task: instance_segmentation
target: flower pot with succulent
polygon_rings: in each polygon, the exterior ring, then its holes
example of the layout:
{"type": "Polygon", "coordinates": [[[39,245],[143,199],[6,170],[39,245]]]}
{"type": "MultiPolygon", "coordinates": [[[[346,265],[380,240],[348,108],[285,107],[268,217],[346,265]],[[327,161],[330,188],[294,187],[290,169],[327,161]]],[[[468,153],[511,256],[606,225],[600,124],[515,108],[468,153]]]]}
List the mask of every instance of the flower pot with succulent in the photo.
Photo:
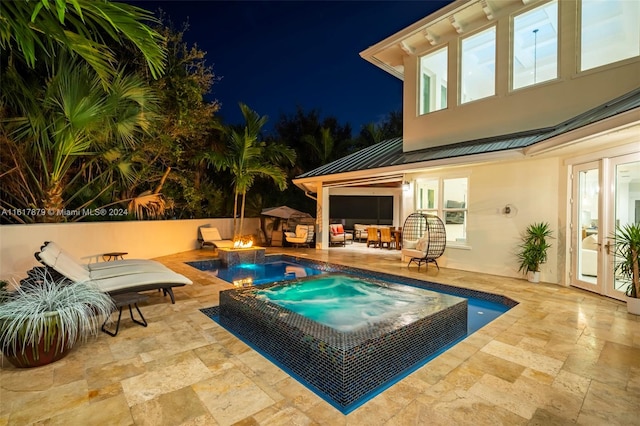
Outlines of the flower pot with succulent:
{"type": "Polygon", "coordinates": [[[96,335],[105,318],[109,317],[114,308],[113,301],[108,295],[85,283],[54,280],[46,271],[41,271],[24,280],[15,291],[7,292],[3,290],[3,296],[0,305],[0,347],[5,357],[16,367],[35,367],[51,363],[64,357],[73,347],[76,342],[84,341],[91,335],[96,335]]]}
{"type": "Polygon", "coordinates": [[[530,282],[539,282],[540,264],[544,263],[547,259],[547,251],[551,246],[548,241],[552,234],[549,224],[544,222],[530,224],[522,236],[522,240],[517,253],[518,260],[520,261],[519,271],[524,272],[530,282]]]}
{"type": "Polygon", "coordinates": [[[622,280],[627,283],[626,294],[628,312],[636,315],[640,315],[640,278],[639,274],[640,264],[639,252],[640,248],[640,223],[631,223],[626,225],[617,227],[614,235],[615,243],[615,270],[616,278],[622,280]]]}

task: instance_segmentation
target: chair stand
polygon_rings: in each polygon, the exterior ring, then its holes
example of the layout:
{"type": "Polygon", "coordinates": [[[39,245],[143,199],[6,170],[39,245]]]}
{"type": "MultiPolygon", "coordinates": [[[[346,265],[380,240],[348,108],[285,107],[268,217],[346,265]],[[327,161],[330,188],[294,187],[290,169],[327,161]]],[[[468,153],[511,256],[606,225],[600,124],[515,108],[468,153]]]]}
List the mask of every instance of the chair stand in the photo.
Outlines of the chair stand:
{"type": "Polygon", "coordinates": [[[416,263],[418,267],[418,271],[420,271],[420,268],[423,263],[425,264],[427,269],[428,269],[428,263],[435,263],[436,266],[439,271],[439,267],[436,259],[415,258],[411,258],[407,266],[408,268],[412,262],[416,263]]]}
{"type": "Polygon", "coordinates": [[[127,305],[129,310],[131,319],[134,323],[147,327],[148,324],[138,306],[138,302],[144,301],[148,299],[148,297],[137,293],[126,293],[118,295],[113,295],[112,298],[115,304],[116,308],[119,308],[119,313],[115,331],[108,330],[105,326],[109,318],[106,319],[101,328],[103,332],[113,337],[114,337],[118,334],[123,308],[127,305]],[[132,309],[132,305],[135,307],[140,317],[140,321],[134,318],[132,309]]]}

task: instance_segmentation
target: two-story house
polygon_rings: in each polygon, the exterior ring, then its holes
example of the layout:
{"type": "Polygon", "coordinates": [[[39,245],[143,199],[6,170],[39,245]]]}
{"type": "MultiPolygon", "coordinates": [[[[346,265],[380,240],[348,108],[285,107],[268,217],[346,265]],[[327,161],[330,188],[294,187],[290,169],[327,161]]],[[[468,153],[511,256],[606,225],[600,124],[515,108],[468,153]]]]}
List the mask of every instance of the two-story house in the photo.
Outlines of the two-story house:
{"type": "Polygon", "coordinates": [[[329,205],[333,195],[377,195],[393,197],[393,224],[399,227],[414,210],[437,214],[447,225],[447,247],[440,266],[506,276],[518,276],[518,262],[514,254],[524,228],[535,222],[549,222],[553,231],[552,249],[541,271],[543,281],[580,287],[616,298],[622,297],[621,283],[616,283],[610,249],[615,225],[640,221],[640,1],[618,0],[458,0],[361,52],[361,57],[403,81],[403,137],[382,142],[297,177],[293,182],[317,201],[318,248],[328,248],[329,205]]]}

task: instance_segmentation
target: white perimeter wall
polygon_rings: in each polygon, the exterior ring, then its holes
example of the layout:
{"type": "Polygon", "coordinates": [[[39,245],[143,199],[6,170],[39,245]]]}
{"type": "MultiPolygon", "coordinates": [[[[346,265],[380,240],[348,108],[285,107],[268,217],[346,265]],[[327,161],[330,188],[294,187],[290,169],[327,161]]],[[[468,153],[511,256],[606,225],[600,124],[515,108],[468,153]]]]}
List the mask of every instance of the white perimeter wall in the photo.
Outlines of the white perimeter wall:
{"type": "MultiPolygon", "coordinates": [[[[102,253],[116,251],[128,252],[127,258],[153,258],[200,248],[197,242],[197,230],[199,226],[210,224],[218,228],[223,239],[231,239],[233,235],[233,219],[202,219],[159,221],[96,222],[84,223],[0,225],[0,279],[6,280],[25,277],[27,271],[38,264],[34,256],[44,241],[54,241],[73,255],[86,263],[102,261],[102,253]]],[[[255,233],[260,225],[258,218],[247,218],[243,227],[246,234],[255,233]]]]}
{"type": "MultiPolygon", "coordinates": [[[[548,253],[548,261],[541,266],[541,281],[562,284],[564,271],[564,239],[566,224],[566,176],[559,158],[520,161],[487,165],[470,166],[464,170],[469,172],[467,240],[466,246],[457,247],[448,245],[443,257],[438,260],[439,265],[460,270],[473,271],[503,276],[522,277],[518,270],[519,264],[515,255],[520,236],[529,224],[536,222],[548,222],[553,232],[552,246],[548,253]],[[502,210],[508,203],[516,207],[516,213],[508,216],[503,214],[502,210]]],[[[434,176],[433,174],[415,175],[411,178],[422,176],[434,176]]],[[[440,171],[439,175],[444,175],[447,171],[440,171]]]]}

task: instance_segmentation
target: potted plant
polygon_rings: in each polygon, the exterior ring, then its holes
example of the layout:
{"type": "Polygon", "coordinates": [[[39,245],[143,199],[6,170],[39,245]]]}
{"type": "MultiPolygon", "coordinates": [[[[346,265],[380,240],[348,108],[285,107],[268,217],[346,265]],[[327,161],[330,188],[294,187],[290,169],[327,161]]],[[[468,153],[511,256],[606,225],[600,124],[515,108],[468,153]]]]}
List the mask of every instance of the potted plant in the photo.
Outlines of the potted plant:
{"type": "Polygon", "coordinates": [[[539,282],[540,271],[539,266],[547,260],[547,251],[551,246],[547,240],[553,236],[548,222],[541,222],[529,225],[522,237],[522,242],[519,247],[517,254],[520,264],[519,270],[527,274],[528,281],[536,283],[539,282]]]}
{"type": "Polygon", "coordinates": [[[636,315],[640,315],[640,286],[639,269],[640,261],[638,252],[640,249],[640,224],[636,223],[631,223],[621,227],[617,225],[614,237],[615,239],[615,273],[617,277],[628,283],[626,291],[627,307],[628,312],[636,315]]]}
{"type": "Polygon", "coordinates": [[[26,279],[22,281],[15,291],[5,292],[0,305],[0,347],[6,358],[17,367],[34,367],[47,364],[63,358],[78,341],[84,341],[88,336],[97,334],[104,319],[109,317],[115,306],[110,296],[85,283],[53,279],[49,273],[39,267],[26,279]]]}

